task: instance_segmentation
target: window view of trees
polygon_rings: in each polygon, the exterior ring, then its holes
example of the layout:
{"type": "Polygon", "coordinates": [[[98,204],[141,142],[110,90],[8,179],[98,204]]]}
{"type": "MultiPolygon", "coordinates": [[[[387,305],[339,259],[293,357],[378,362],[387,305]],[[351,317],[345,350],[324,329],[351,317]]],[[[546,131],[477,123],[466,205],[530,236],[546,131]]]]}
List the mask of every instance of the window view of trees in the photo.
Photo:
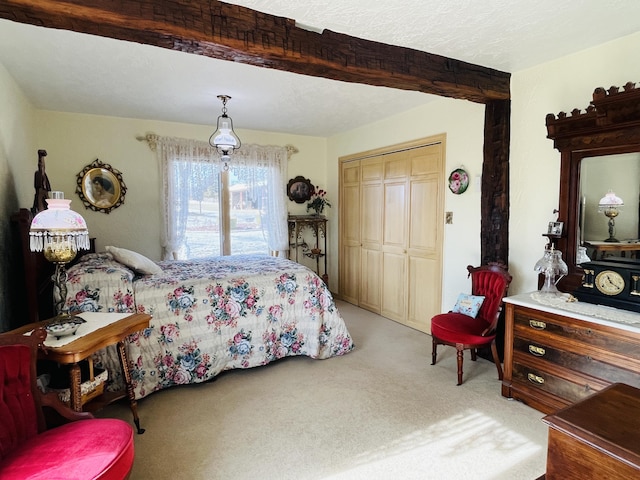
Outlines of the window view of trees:
{"type": "Polygon", "coordinates": [[[186,257],[190,259],[224,254],[222,247],[224,234],[230,239],[231,254],[268,254],[267,237],[263,226],[267,220],[266,215],[266,168],[256,167],[234,166],[227,172],[219,172],[209,163],[191,163],[189,199],[185,233],[186,257]],[[221,198],[228,198],[226,205],[222,203],[221,198]],[[228,231],[224,231],[224,224],[229,224],[228,231]]]}

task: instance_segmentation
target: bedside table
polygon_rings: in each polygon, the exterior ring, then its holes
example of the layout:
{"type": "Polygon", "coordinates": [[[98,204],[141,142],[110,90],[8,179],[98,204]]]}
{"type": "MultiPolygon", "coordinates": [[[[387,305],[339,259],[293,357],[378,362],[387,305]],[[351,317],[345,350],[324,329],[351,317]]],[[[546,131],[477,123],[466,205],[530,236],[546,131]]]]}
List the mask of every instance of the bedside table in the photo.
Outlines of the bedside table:
{"type": "MultiPolygon", "coordinates": [[[[151,316],[147,314],[130,314],[85,312],[77,315],[86,320],[78,329],[76,334],[62,337],[57,339],[49,333],[45,342],[46,351],[40,351],[39,358],[52,361],[64,365],[70,365],[69,377],[70,385],[70,407],[76,411],[83,411],[83,404],[81,390],[81,372],[79,362],[89,358],[91,366],[91,355],[99,350],[115,344],[117,348],[118,354],[126,385],[126,392],[104,392],[100,404],[103,405],[128,396],[131,409],[138,434],[145,432],[140,426],[137,410],[137,403],[131,382],[131,377],[126,350],[125,341],[129,335],[148,328],[151,316]]],[[[24,334],[36,328],[45,326],[49,320],[26,325],[10,332],[24,334]]]]}

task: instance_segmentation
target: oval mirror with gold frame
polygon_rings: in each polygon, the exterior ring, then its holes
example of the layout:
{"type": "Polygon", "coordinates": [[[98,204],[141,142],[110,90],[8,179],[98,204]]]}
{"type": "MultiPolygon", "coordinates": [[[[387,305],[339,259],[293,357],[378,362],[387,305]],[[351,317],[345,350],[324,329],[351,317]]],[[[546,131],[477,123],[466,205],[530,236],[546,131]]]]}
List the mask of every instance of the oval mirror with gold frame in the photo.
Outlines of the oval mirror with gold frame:
{"type": "Polygon", "coordinates": [[[125,194],[127,189],[122,177],[122,173],[111,166],[97,159],[85,167],[82,171],[77,174],[77,185],[76,192],[86,208],[96,211],[100,211],[107,214],[124,203],[125,194]]]}

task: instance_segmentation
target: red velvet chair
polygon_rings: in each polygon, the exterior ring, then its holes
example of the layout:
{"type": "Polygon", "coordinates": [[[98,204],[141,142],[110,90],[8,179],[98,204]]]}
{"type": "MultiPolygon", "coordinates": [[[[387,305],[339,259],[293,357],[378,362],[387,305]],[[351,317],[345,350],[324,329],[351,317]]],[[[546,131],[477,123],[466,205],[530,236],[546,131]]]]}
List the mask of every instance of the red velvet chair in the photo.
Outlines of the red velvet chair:
{"type": "Polygon", "coordinates": [[[99,479],[104,480],[128,478],[134,458],[133,430],[130,425],[120,419],[96,419],[89,413],[75,412],[59,401],[55,393],[44,394],[37,388],[36,367],[37,350],[46,337],[46,331],[39,329],[30,336],[10,334],[0,334],[0,480],[44,479],[49,480],[99,479]],[[52,407],[66,420],[78,420],[47,430],[43,407],[52,407]]]}
{"type": "Polygon", "coordinates": [[[494,263],[488,265],[477,267],[467,266],[472,282],[472,295],[485,296],[484,300],[475,318],[465,314],[452,312],[440,314],[432,318],[431,325],[432,347],[432,366],[436,363],[438,344],[451,346],[457,349],[458,385],[462,385],[463,369],[463,350],[470,350],[473,362],[477,357],[477,349],[491,345],[492,356],[498,370],[499,380],[503,379],[503,373],[495,342],[497,324],[502,307],[502,300],[507,294],[508,287],[512,278],[503,265],[494,263]]]}

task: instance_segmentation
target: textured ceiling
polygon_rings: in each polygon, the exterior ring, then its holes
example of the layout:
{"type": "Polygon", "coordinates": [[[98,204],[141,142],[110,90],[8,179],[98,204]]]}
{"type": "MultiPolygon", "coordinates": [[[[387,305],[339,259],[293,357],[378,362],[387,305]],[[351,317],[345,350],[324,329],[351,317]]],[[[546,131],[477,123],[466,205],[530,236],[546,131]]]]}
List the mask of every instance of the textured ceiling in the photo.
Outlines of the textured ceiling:
{"type": "MultiPolygon", "coordinates": [[[[286,132],[307,135],[328,136],[423,104],[434,98],[425,94],[333,81],[233,63],[143,45],[0,20],[0,60],[36,107],[41,109],[200,124],[213,124],[222,107],[216,95],[227,94],[233,97],[227,106],[236,128],[286,132]]],[[[636,0],[541,0],[534,2],[519,0],[403,0],[376,2],[369,0],[298,1],[284,0],[241,0],[229,2],[274,15],[291,18],[303,24],[390,44],[408,47],[510,72],[521,70],[640,30],[640,2],[636,0]]]]}

